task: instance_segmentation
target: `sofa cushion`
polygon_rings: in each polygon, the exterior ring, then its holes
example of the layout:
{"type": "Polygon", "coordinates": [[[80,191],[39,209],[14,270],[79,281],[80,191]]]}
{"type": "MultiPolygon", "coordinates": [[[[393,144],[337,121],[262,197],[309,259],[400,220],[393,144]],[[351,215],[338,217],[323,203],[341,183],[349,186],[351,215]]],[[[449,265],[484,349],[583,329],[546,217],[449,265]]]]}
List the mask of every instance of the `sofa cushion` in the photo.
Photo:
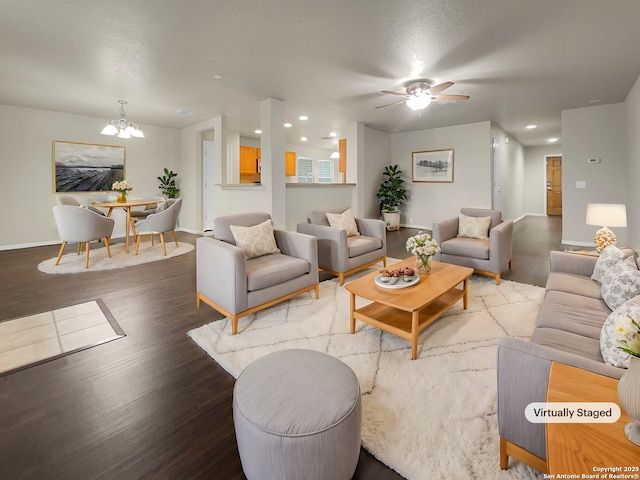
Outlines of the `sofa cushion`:
{"type": "Polygon", "coordinates": [[[545,295],[544,302],[540,310],[537,323],[538,327],[550,328],[573,333],[582,336],[598,340],[602,326],[611,312],[604,301],[597,299],[559,291],[548,291],[545,295]]]}
{"type": "Polygon", "coordinates": [[[600,352],[600,346],[599,339],[586,337],[578,334],[553,328],[537,328],[534,333],[532,339],[532,343],[549,347],[561,351],[574,354],[589,359],[602,363],[604,363],[600,352]]]}
{"type": "Polygon", "coordinates": [[[601,354],[605,362],[617,367],[629,368],[630,355],[621,350],[619,340],[625,339],[623,334],[617,328],[624,326],[629,327],[632,319],[640,321],[640,295],[629,300],[613,311],[609,316],[603,325],[600,337],[600,344],[601,354]]]}
{"type": "Polygon", "coordinates": [[[440,249],[443,254],[454,255],[486,260],[489,259],[489,240],[484,240],[461,237],[455,237],[440,244],[440,249]]]}
{"type": "Polygon", "coordinates": [[[551,272],[547,280],[546,287],[546,291],[558,291],[580,295],[591,298],[602,299],[600,284],[586,276],[561,272],[551,272]]]}
{"type": "Polygon", "coordinates": [[[251,259],[257,257],[281,252],[276,244],[272,223],[270,219],[257,225],[249,226],[244,226],[230,225],[229,227],[232,233],[236,246],[242,248],[247,259],[251,259]]]}
{"type": "Polygon", "coordinates": [[[601,283],[608,270],[614,266],[620,261],[624,259],[625,254],[613,244],[604,248],[601,253],[596,262],[593,273],[591,277],[594,280],[601,283]]]}
{"type": "Polygon", "coordinates": [[[246,267],[248,282],[248,291],[254,291],[277,285],[310,272],[310,264],[306,260],[277,253],[269,255],[262,256],[247,260],[246,267]]]}
{"type": "Polygon", "coordinates": [[[378,238],[368,236],[361,235],[357,236],[352,236],[347,238],[347,245],[349,258],[353,258],[382,248],[382,240],[378,238]]]}
{"type": "Polygon", "coordinates": [[[458,236],[460,237],[473,238],[483,240],[488,238],[489,229],[491,222],[491,216],[481,217],[474,217],[465,215],[461,213],[459,215],[458,236]]]}
{"type": "Polygon", "coordinates": [[[352,212],[350,208],[342,213],[335,213],[327,212],[326,215],[330,225],[333,228],[341,229],[346,231],[348,237],[351,236],[356,236],[360,235],[359,231],[358,231],[355,219],[352,212]]]}
{"type": "Polygon", "coordinates": [[[310,212],[307,219],[308,223],[318,225],[330,226],[326,213],[341,213],[345,211],[348,207],[334,207],[332,208],[328,208],[324,210],[315,210],[310,212]]]}
{"type": "Polygon", "coordinates": [[[608,270],[602,281],[601,292],[603,299],[613,311],[624,303],[640,294],[640,271],[635,266],[635,261],[631,262],[621,261],[608,270]]]}

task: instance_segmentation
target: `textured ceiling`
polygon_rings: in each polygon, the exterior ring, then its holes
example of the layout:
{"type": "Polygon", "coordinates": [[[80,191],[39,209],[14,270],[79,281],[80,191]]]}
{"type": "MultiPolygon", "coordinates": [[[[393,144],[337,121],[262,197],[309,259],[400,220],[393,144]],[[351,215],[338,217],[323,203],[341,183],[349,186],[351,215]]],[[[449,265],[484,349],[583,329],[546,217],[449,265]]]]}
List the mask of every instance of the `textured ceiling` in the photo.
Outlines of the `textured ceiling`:
{"type": "Polygon", "coordinates": [[[561,110],[623,101],[640,73],[640,27],[640,1],[636,0],[349,0],[220,0],[50,1],[0,0],[0,103],[106,118],[117,117],[117,99],[128,100],[127,115],[137,123],[180,128],[226,114],[230,125],[249,137],[259,125],[259,101],[277,97],[285,102],[286,117],[295,127],[287,131],[287,143],[297,144],[301,135],[307,136],[311,145],[332,147],[332,141],[321,139],[331,131],[342,132],[346,124],[357,121],[384,132],[401,132],[491,120],[526,146],[545,144],[549,136],[560,136],[561,110]],[[395,101],[396,97],[380,94],[381,90],[402,91],[407,80],[424,78],[435,83],[456,82],[446,93],[471,95],[467,102],[433,104],[420,114],[400,105],[379,109],[373,107],[395,101]],[[173,113],[180,108],[195,112],[187,117],[173,113]],[[424,65],[421,71],[412,71],[413,59],[424,65]],[[311,117],[306,123],[296,119],[301,113],[311,117]],[[530,132],[524,127],[532,122],[540,127],[530,132]]]}

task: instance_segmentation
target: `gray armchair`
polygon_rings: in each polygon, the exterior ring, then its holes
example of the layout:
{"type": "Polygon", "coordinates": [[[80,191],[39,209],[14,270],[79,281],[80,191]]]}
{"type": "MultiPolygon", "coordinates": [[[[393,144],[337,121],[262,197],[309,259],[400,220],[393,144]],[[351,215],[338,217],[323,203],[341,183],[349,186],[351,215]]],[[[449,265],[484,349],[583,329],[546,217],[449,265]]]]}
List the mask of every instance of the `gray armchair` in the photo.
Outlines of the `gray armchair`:
{"type": "Polygon", "coordinates": [[[69,205],[59,205],[52,208],[60,238],[63,242],[58,255],[55,265],[58,265],[64,252],[66,246],[69,242],[78,243],[78,254],[80,254],[80,245],[84,242],[86,251],[85,268],[89,267],[89,259],[90,241],[104,239],[106,250],[109,257],[111,257],[110,248],[110,237],[112,234],[114,226],[114,220],[79,206],[69,205]]]}
{"type": "Polygon", "coordinates": [[[198,238],[196,242],[196,261],[197,305],[202,301],[232,320],[232,334],[238,333],[238,319],[308,291],[315,290],[315,297],[319,299],[319,287],[317,257],[317,242],[315,237],[293,232],[274,230],[275,242],[281,253],[273,253],[247,259],[244,250],[237,245],[231,230],[231,226],[251,227],[272,219],[268,213],[248,213],[219,217],[214,220],[214,230],[215,238],[207,237],[198,238]]]}
{"type": "Polygon", "coordinates": [[[347,236],[347,231],[331,227],[325,213],[342,213],[348,209],[342,207],[309,212],[307,223],[301,223],[297,225],[297,232],[315,236],[318,244],[318,267],[339,277],[339,285],[343,285],[345,276],[366,268],[380,262],[386,267],[386,226],[382,220],[357,218],[355,219],[359,235],[355,236],[347,236]]]}
{"type": "Polygon", "coordinates": [[[440,247],[440,251],[435,256],[435,260],[439,261],[473,268],[475,273],[495,277],[496,284],[500,284],[501,274],[505,269],[511,269],[513,232],[513,221],[503,221],[501,212],[497,210],[470,208],[462,208],[459,213],[471,217],[491,217],[488,236],[486,239],[470,238],[458,236],[459,217],[452,218],[433,224],[432,235],[440,247]]]}
{"type": "Polygon", "coordinates": [[[135,225],[136,237],[136,249],[135,253],[137,256],[141,239],[141,235],[150,234],[152,237],[152,245],[153,243],[153,234],[158,233],[160,237],[164,256],[167,256],[164,234],[166,232],[171,232],[177,248],[178,243],[175,232],[181,208],[182,199],[177,199],[167,206],[163,204],[156,209],[156,213],[149,214],[146,219],[141,221],[135,225]]]}

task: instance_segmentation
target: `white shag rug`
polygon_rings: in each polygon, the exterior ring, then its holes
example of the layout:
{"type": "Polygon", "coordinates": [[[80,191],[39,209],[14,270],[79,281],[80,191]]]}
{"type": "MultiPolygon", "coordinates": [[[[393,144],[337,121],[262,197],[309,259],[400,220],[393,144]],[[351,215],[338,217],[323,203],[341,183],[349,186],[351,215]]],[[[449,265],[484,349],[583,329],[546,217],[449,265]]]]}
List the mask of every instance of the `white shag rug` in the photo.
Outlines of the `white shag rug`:
{"type": "MultiPolygon", "coordinates": [[[[496,287],[494,279],[472,275],[470,287],[469,308],[465,312],[460,301],[420,335],[418,358],[412,362],[410,343],[358,321],[355,334],[349,334],[349,294],[335,279],[320,283],[320,300],[308,293],[241,319],[237,336],[232,336],[230,319],[222,319],[190,331],[188,335],[219,364],[236,378],[252,361],[274,351],[292,348],[307,348],[327,353],[340,359],[353,369],[361,384],[363,407],[362,440],[364,448],[407,479],[542,479],[542,473],[512,459],[510,470],[502,471],[499,466],[499,440],[497,424],[496,350],[497,340],[505,336],[530,338],[544,294],[543,288],[504,280],[496,287]]],[[[368,272],[348,277],[348,281],[368,272]]]]}
{"type": "Polygon", "coordinates": [[[125,253],[125,243],[114,243],[110,245],[111,259],[107,254],[105,246],[99,247],[94,243],[91,244],[89,259],[89,267],[85,269],[85,257],[84,246],[81,254],[77,255],[77,248],[74,243],[67,246],[58,266],[55,265],[57,257],[46,260],[38,264],[38,271],[50,274],[65,274],[117,269],[167,259],[188,253],[194,250],[194,245],[178,242],[178,248],[172,239],[165,242],[167,253],[167,257],[163,255],[162,246],[157,238],[155,244],[151,247],[151,241],[142,241],[140,247],[138,255],[135,255],[135,243],[129,245],[129,254],[125,253]]]}

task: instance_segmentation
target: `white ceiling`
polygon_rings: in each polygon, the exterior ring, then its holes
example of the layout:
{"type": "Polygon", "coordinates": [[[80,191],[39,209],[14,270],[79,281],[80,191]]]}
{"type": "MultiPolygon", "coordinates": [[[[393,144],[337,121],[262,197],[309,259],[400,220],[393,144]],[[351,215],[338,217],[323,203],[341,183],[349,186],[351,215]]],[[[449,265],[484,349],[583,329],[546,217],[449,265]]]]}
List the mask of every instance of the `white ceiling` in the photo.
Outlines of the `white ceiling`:
{"type": "Polygon", "coordinates": [[[549,136],[561,137],[560,116],[563,109],[622,102],[640,73],[640,0],[223,0],[115,0],[107,1],[67,0],[38,1],[0,0],[0,103],[106,118],[117,117],[118,99],[127,99],[126,114],[137,123],[180,128],[225,114],[231,126],[249,137],[259,125],[259,101],[277,97],[285,102],[286,117],[295,127],[287,131],[287,143],[297,144],[301,134],[309,137],[309,144],[332,148],[333,142],[321,139],[333,130],[341,134],[346,124],[357,121],[384,132],[410,131],[491,120],[526,146],[545,144],[549,136]],[[380,94],[381,90],[402,91],[407,80],[425,78],[434,83],[456,82],[446,93],[471,95],[469,101],[429,106],[421,115],[400,104],[376,110],[375,106],[393,102],[397,97],[380,94]],[[412,59],[423,61],[423,71],[412,72],[412,59]],[[173,113],[180,108],[195,112],[187,117],[173,113]],[[306,123],[296,119],[301,113],[311,117],[306,123]],[[530,122],[539,126],[534,131],[524,129],[530,122]]]}

